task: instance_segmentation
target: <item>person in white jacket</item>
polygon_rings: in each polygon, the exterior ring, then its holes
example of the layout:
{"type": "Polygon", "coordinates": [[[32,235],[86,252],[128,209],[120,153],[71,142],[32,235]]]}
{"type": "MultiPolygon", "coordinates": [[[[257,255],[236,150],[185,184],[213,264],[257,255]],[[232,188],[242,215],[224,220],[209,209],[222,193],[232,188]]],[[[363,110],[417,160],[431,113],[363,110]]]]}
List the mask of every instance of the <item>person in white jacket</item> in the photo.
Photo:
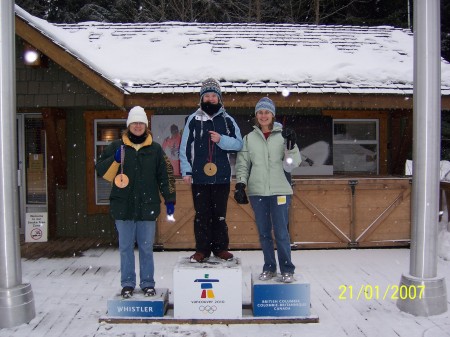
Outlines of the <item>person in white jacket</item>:
{"type": "Polygon", "coordinates": [[[238,154],[235,168],[237,181],[234,196],[235,200],[240,204],[247,204],[249,199],[254,212],[264,259],[263,270],[258,279],[265,281],[277,276],[277,265],[272,234],[272,228],[277,248],[278,262],[281,274],[281,282],[290,283],[294,281],[295,267],[291,260],[290,238],[288,228],[288,212],[293,190],[283,168],[283,161],[289,157],[291,167],[298,167],[301,162],[300,150],[296,144],[296,133],[291,129],[284,129],[280,123],[275,122],[275,105],[271,99],[264,97],[255,106],[255,123],[254,130],[244,137],[243,148],[238,154]]]}

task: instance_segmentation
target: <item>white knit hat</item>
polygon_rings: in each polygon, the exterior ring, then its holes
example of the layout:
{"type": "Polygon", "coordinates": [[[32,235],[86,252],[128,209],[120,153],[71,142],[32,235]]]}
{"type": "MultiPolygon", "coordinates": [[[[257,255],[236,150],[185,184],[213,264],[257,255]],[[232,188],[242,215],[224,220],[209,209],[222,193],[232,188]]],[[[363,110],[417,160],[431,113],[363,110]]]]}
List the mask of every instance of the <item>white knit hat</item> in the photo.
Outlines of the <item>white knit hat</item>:
{"type": "Polygon", "coordinates": [[[138,122],[145,123],[148,128],[148,119],[144,109],[143,108],[139,106],[134,106],[129,112],[127,122],[127,127],[132,123],[138,122]]]}

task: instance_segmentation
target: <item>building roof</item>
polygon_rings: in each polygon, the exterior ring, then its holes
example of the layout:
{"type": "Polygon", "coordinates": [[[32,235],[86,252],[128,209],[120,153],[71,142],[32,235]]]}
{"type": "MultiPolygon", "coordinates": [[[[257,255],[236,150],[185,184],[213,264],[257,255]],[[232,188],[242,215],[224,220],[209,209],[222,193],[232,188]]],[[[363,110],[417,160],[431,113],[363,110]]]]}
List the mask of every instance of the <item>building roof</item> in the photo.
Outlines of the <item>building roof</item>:
{"type": "MultiPolygon", "coordinates": [[[[53,24],[31,15],[16,5],[16,15],[97,74],[126,94],[198,93],[202,80],[208,77],[219,79],[224,93],[250,93],[273,94],[279,93],[376,94],[411,95],[413,91],[413,36],[410,31],[388,26],[369,27],[355,26],[279,24],[186,23],[178,22],[148,23],[111,23],[89,22],[70,24],[53,24]]],[[[450,64],[443,59],[441,65],[442,95],[450,95],[450,64]]]]}

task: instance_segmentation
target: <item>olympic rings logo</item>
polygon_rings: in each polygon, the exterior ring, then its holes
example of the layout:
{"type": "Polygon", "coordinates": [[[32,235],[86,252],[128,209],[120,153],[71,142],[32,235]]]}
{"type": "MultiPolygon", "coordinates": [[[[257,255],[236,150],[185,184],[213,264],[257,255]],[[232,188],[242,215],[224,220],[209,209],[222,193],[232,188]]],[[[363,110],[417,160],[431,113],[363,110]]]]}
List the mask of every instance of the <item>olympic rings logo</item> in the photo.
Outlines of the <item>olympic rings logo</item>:
{"type": "Polygon", "coordinates": [[[214,304],[213,306],[205,305],[207,306],[202,305],[200,306],[199,307],[199,311],[206,313],[213,314],[217,309],[217,308],[214,304]]]}

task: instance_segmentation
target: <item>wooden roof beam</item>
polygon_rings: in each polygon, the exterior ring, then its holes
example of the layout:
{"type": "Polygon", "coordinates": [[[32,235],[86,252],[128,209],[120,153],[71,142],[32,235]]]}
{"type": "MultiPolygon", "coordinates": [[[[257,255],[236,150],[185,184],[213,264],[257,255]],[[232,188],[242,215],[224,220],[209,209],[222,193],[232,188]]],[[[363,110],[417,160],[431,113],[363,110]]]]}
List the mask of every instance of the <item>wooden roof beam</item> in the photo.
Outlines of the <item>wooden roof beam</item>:
{"type": "MultiPolygon", "coordinates": [[[[413,104],[412,95],[405,96],[401,95],[346,94],[290,94],[287,98],[280,94],[272,95],[268,95],[275,103],[278,108],[306,108],[329,109],[387,109],[391,110],[396,109],[413,109],[413,104]]],[[[147,107],[180,108],[188,108],[192,109],[199,101],[199,94],[169,94],[136,94],[125,96],[125,107],[129,108],[136,105],[147,107]]],[[[266,95],[262,93],[241,93],[237,94],[223,94],[223,100],[226,108],[253,108],[260,98],[266,95]]],[[[450,110],[450,97],[442,97],[442,110],[450,110]]]]}
{"type": "MultiPolygon", "coordinates": [[[[350,94],[292,94],[285,98],[281,94],[273,95],[268,95],[275,103],[278,108],[307,108],[330,109],[387,109],[391,110],[400,109],[413,109],[413,99],[412,95],[398,95],[350,94]]],[[[199,99],[199,94],[169,94],[136,94],[125,96],[125,107],[129,108],[136,105],[147,107],[182,108],[191,108],[196,105],[199,99]]],[[[224,93],[223,96],[225,107],[232,108],[253,108],[259,99],[267,94],[261,93],[250,93],[228,94],[224,93]]],[[[441,110],[450,110],[450,96],[442,96],[441,101],[441,110]]]]}

